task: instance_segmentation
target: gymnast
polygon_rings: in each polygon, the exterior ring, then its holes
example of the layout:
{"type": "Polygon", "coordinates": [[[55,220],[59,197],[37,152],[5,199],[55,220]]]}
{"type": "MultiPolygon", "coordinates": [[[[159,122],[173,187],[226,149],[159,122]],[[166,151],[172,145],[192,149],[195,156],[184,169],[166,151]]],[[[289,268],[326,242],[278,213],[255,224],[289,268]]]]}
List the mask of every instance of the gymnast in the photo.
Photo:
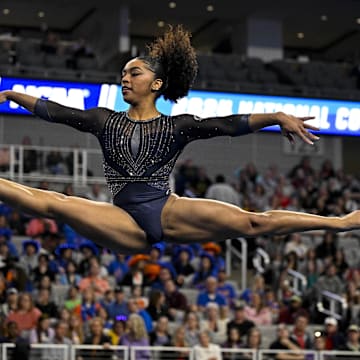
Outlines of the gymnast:
{"type": "Polygon", "coordinates": [[[157,110],[156,101],[161,95],[166,100],[176,102],[187,94],[193,83],[198,69],[195,51],[191,44],[191,34],[181,26],[171,26],[148,47],[148,54],[129,60],[122,70],[121,81],[123,99],[129,104],[128,110],[117,112],[104,108],[94,108],[84,111],[63,106],[54,102],[7,90],[0,92],[0,103],[11,100],[46,121],[68,125],[78,130],[91,133],[97,137],[103,153],[104,174],[113,199],[112,204],[92,201],[87,199],[34,188],[0,178],[0,200],[23,211],[60,220],[70,225],[74,230],[103,247],[122,253],[136,253],[148,251],[152,244],[161,241],[176,243],[209,242],[241,237],[255,237],[259,235],[275,235],[321,229],[337,232],[360,229],[360,210],[355,211],[342,217],[326,217],[297,212],[274,210],[259,213],[249,212],[230,204],[212,200],[180,197],[170,191],[169,176],[178,157],[186,145],[198,139],[206,139],[218,136],[238,136],[255,132],[267,126],[278,125],[283,135],[293,142],[296,136],[309,145],[319,138],[311,132],[319,129],[306,122],[313,117],[297,117],[280,112],[265,114],[245,114],[208,118],[202,118],[189,114],[173,116],[164,115],[157,110]]]}

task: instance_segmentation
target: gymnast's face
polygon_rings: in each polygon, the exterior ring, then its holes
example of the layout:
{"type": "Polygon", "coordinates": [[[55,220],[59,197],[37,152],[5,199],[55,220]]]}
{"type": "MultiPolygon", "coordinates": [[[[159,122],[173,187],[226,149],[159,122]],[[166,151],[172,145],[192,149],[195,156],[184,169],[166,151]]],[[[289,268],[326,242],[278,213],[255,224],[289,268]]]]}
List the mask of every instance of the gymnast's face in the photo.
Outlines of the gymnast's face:
{"type": "Polygon", "coordinates": [[[160,89],[162,82],[160,79],[155,79],[155,74],[144,61],[136,58],[128,62],[125,66],[122,71],[121,86],[122,84],[122,92],[124,100],[131,105],[137,105],[146,99],[152,98],[155,99],[156,91],[160,89]]]}

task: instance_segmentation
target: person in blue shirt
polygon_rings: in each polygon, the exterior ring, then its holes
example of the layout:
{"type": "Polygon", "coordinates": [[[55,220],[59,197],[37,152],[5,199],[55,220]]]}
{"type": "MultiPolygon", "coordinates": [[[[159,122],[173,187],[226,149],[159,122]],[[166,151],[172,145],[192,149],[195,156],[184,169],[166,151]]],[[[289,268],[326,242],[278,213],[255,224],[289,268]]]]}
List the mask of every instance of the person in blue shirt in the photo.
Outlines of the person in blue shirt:
{"type": "Polygon", "coordinates": [[[109,275],[114,276],[117,283],[121,283],[121,282],[125,276],[129,271],[129,267],[127,263],[126,257],[125,255],[121,253],[116,253],[115,258],[111,261],[107,267],[107,268],[109,275]]]}
{"type": "Polygon", "coordinates": [[[114,291],[114,300],[109,304],[104,304],[107,311],[110,319],[114,320],[119,316],[127,316],[129,313],[128,305],[125,296],[124,290],[121,286],[117,286],[114,291]]]}
{"type": "Polygon", "coordinates": [[[226,298],[218,292],[217,284],[218,286],[217,278],[212,276],[210,276],[206,279],[205,284],[205,290],[199,293],[198,297],[197,298],[197,304],[199,311],[204,312],[208,303],[213,302],[217,304],[222,311],[223,311],[228,307],[227,304],[226,298]]]}

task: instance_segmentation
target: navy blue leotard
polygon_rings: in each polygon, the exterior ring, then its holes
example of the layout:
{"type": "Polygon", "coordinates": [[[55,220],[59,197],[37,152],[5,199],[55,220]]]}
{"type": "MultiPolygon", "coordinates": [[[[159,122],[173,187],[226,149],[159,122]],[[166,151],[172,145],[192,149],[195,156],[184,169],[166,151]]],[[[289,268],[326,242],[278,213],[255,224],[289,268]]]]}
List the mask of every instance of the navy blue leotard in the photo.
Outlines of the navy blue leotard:
{"type": "Polygon", "coordinates": [[[161,114],[155,118],[143,121],[131,119],[126,112],[117,112],[103,108],[94,108],[86,111],[65,107],[54,102],[38,99],[33,113],[48,121],[69,125],[81,131],[90,132],[98,138],[103,154],[103,164],[105,177],[109,188],[113,196],[113,203],[128,212],[145,232],[150,243],[162,241],[163,235],[161,223],[161,212],[170,194],[169,177],[178,157],[186,145],[197,139],[206,139],[217,136],[236,136],[246,134],[251,132],[248,122],[249,115],[232,115],[223,117],[207,118],[201,118],[188,114],[169,116],[161,114]]]}

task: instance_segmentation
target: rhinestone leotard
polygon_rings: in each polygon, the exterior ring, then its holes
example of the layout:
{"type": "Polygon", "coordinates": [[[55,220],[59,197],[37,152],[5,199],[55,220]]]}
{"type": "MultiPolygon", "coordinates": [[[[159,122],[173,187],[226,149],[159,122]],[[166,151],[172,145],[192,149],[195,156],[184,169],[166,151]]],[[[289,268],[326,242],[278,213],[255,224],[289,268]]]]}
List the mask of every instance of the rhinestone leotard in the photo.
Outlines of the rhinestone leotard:
{"type": "Polygon", "coordinates": [[[162,114],[152,119],[141,121],[131,119],[126,112],[117,112],[102,108],[96,108],[84,111],[65,107],[51,101],[37,100],[34,113],[45,120],[69,125],[81,131],[89,132],[95,135],[98,139],[103,152],[103,164],[105,177],[109,188],[113,196],[113,203],[128,212],[147,234],[150,243],[162,241],[161,212],[170,193],[169,177],[177,159],[186,145],[197,139],[206,139],[217,136],[237,136],[251,132],[248,122],[248,115],[234,115],[204,119],[188,114],[169,116],[162,114]]]}

